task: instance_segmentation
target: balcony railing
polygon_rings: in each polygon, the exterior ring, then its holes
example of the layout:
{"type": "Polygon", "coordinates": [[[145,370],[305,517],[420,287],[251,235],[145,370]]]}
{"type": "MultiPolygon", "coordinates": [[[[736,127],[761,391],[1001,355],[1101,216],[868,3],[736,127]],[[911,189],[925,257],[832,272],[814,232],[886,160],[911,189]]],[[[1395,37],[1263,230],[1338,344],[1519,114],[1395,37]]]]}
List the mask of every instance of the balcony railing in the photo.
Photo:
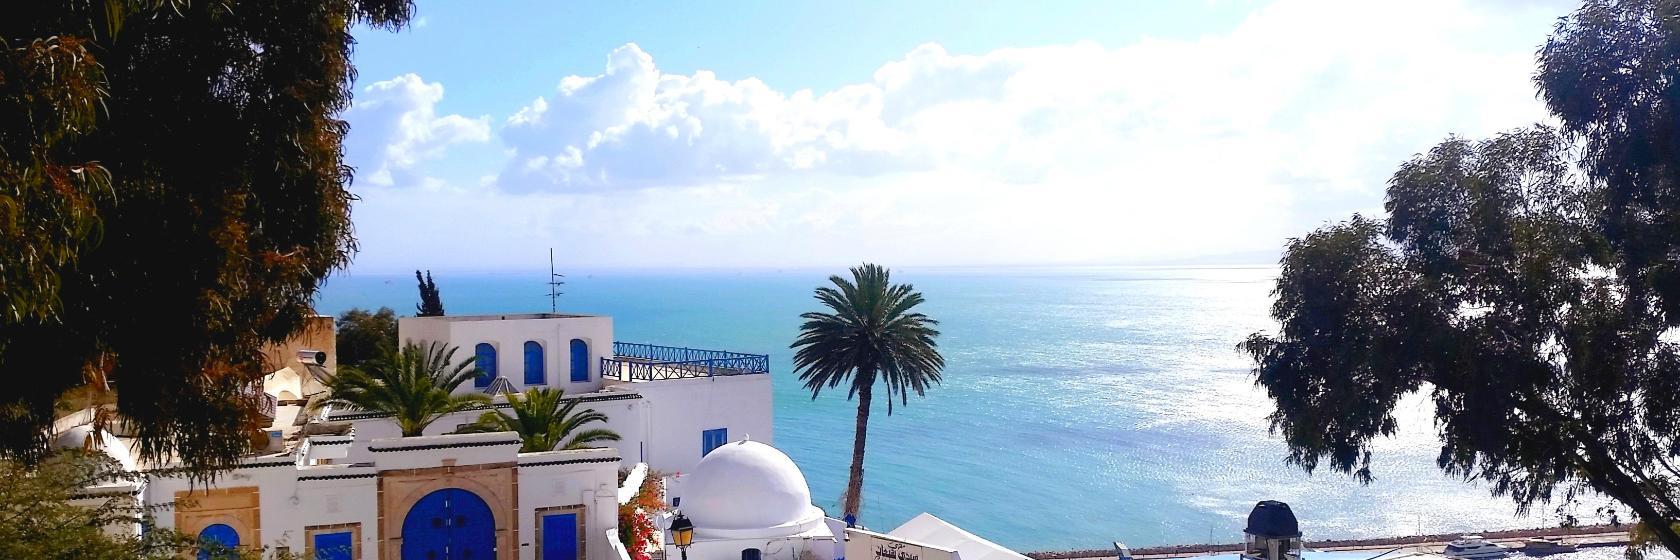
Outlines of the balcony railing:
{"type": "Polygon", "coordinates": [[[757,374],[769,373],[769,357],[764,355],[619,342],[613,344],[614,356],[601,358],[601,372],[604,377],[625,381],[640,381],[757,374]]]}

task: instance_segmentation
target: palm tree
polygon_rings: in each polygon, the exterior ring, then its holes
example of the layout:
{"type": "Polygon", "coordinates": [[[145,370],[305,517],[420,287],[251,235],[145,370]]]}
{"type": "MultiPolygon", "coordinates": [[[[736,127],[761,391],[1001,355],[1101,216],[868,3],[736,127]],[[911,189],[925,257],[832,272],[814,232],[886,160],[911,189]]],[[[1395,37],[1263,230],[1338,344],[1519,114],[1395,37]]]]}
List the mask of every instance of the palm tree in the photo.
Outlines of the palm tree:
{"type": "Polygon", "coordinates": [[[933,339],[940,333],[932,327],[939,322],[912,310],[925,299],[908,284],[891,284],[888,269],[868,263],[851,269],[852,281],[831,275],[832,287],[818,287],[814,295],[829,311],[804,313],[799,336],[790,348],[798,349],[793,360],[800,379],[815,398],[824,390],[848,383],[848,399],[855,395],[858,401],[852,462],[843,507],[846,516],[854,520],[860,508],[865,444],[871,402],[876,381],[882,381],[887,394],[888,415],[892,415],[894,395],[906,405],[910,391],[922,397],[929,386],[940,383],[944,362],[933,339]]]}
{"type": "Polygon", "coordinates": [[[599,428],[581,429],[585,424],[607,421],[607,416],[593,409],[573,412],[579,404],[578,399],[565,399],[563,390],[548,388],[530,388],[521,395],[509,392],[504,394],[514,414],[510,416],[500,411],[484,412],[477,421],[459,429],[456,433],[473,433],[511,431],[519,433],[523,442],[520,452],[535,452],[559,449],[567,450],[591,447],[593,443],[620,440],[620,436],[611,430],[599,428]]]}
{"type": "Polygon", "coordinates": [[[434,341],[423,347],[410,342],[393,356],[377,358],[355,368],[344,368],[328,382],[331,396],[320,404],[347,407],[367,411],[389,413],[400,428],[403,437],[421,436],[426,427],[442,416],[490,404],[487,396],[476,392],[453,394],[458,387],[482,374],[472,359],[459,364],[452,363],[456,348],[434,341]]]}

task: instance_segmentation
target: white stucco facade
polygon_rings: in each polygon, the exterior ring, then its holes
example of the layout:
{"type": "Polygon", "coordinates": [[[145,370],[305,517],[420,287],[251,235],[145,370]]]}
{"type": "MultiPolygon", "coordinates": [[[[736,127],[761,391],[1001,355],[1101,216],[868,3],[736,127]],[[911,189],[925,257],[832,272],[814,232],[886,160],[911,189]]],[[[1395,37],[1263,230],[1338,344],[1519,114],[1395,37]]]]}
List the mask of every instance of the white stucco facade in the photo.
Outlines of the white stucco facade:
{"type": "MultiPolygon", "coordinates": [[[[792,469],[801,490],[805,482],[791,462],[765,444],[773,438],[771,381],[767,356],[642,344],[614,345],[612,318],[568,313],[407,318],[399,320],[398,342],[456,346],[455,363],[483,358],[500,381],[468,383],[455,391],[492,393],[492,406],[438,418],[419,436],[405,438],[386,413],[319,406],[328,396],[330,378],[336,373],[331,320],[317,322],[307,338],[273,350],[276,370],[260,386],[278,405],[270,416],[269,445],[208,483],[173,474],[167,466],[136,463],[125,438],[91,432],[92,410],[63,418],[53,430],[60,446],[102,448],[127,469],[150,473],[138,484],[88,488],[89,499],[118,494],[159,508],[155,526],[244,547],[284,550],[323,560],[474,558],[537,560],[626,560],[628,552],[618,538],[618,509],[622,496],[636,489],[619,487],[619,469],[670,474],[696,470],[708,452],[748,436],[792,469]],[[555,388],[608,418],[587,427],[612,429],[621,439],[598,448],[522,453],[518,433],[453,434],[458,428],[493,410],[508,411],[507,399],[495,389],[518,391],[535,387],[555,388]]],[[[786,527],[732,533],[765,546],[827,527],[803,491],[800,531],[789,532],[786,527]]],[[[114,531],[139,531],[136,527],[112,527],[114,531]]],[[[736,546],[716,539],[709,546],[736,546]]]]}

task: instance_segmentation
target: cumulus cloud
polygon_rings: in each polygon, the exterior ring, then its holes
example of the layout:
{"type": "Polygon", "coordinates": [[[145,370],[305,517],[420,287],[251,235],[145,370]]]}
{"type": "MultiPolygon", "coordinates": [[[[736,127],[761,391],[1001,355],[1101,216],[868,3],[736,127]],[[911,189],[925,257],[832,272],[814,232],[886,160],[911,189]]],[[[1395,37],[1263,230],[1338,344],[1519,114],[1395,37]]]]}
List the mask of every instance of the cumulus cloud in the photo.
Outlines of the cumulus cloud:
{"type": "MultiPolygon", "coordinates": [[[[388,186],[396,183],[398,178],[424,160],[437,158],[452,144],[489,141],[491,137],[488,117],[469,118],[456,114],[438,116],[435,107],[445,96],[442,84],[425,82],[420,76],[410,73],[367,86],[356,98],[345,116],[353,125],[353,133],[347,143],[347,159],[358,171],[358,178],[374,185],[388,186]]],[[[424,182],[422,178],[409,177],[404,183],[424,182]]]]}
{"type": "Polygon", "coordinates": [[[1151,40],[1110,48],[1091,43],[1000,50],[974,55],[954,55],[938,44],[926,44],[881,67],[871,80],[819,95],[808,90],[782,93],[753,78],[727,82],[704,70],[691,75],[662,72],[651,55],[632,43],[611,52],[601,75],[564,77],[554,93],[537,98],[508,118],[502,137],[515,155],[501,173],[501,184],[513,191],[690,185],[723,179],[813,171],[863,175],[942,168],[984,169],[1009,182],[1034,183],[1073,173],[1135,183],[1153,174],[1194,181],[1196,168],[1248,166],[1250,185],[1278,180],[1345,189],[1369,181],[1369,167],[1393,165],[1395,145],[1458,131],[1483,132],[1492,127],[1519,125],[1538,116],[1528,81],[1530,47],[1490,52],[1474,48],[1497,17],[1448,2],[1394,5],[1285,1],[1260,11],[1230,34],[1189,41],[1151,40]]]}
{"type": "MultiPolygon", "coordinates": [[[[1258,9],[1228,33],[1176,40],[1144,38],[1125,45],[1078,43],[958,53],[930,42],[882,64],[870,79],[825,92],[779,91],[754,78],[725,79],[706,71],[684,74],[662,71],[651,54],[631,43],[612,51],[597,74],[568,76],[521,108],[507,108],[495,134],[507,157],[464,175],[486,177],[474,192],[434,202],[442,207],[470,202],[498,224],[446,224],[417,234],[473,243],[474,258],[519,263],[484,247],[589,239],[587,261],[598,265],[833,264],[866,259],[921,264],[1133,262],[1276,250],[1284,239],[1351,212],[1380,208],[1383,184],[1397,164],[1453,133],[1477,137],[1546,118],[1529,81],[1534,50],[1563,8],[1436,0],[1380,4],[1314,0],[1282,0],[1258,9]],[[523,224],[502,243],[477,243],[509,221],[523,224]]],[[[384,165],[401,169],[447,145],[450,135],[483,139],[488,122],[431,116],[440,88],[417,120],[433,134],[392,134],[384,165]]],[[[404,200],[400,217],[424,200],[404,200]]]]}

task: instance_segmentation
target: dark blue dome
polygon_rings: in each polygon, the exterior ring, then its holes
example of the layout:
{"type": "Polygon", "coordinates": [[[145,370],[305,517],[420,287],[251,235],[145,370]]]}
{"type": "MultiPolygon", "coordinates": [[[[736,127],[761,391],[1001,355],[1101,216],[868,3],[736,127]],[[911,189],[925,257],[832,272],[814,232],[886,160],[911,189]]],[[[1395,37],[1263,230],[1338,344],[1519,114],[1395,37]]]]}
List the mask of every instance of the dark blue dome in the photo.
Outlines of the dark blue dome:
{"type": "Polygon", "coordinates": [[[1259,537],[1272,538],[1297,538],[1302,536],[1297,519],[1288,505],[1280,501],[1266,500],[1257,503],[1249,515],[1245,532],[1259,537]]]}

